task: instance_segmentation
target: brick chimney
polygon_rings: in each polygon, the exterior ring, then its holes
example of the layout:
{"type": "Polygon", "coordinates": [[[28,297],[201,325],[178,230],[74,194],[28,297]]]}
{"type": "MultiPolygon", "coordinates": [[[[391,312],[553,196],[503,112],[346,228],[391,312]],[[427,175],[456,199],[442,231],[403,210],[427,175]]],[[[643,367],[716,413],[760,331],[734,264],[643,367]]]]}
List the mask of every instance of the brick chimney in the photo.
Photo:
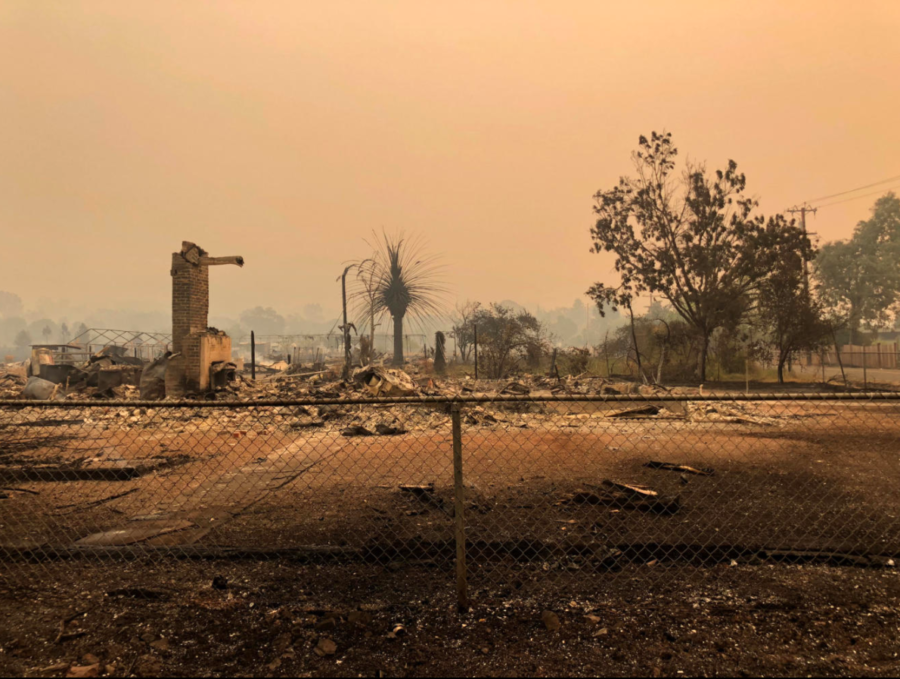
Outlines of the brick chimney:
{"type": "Polygon", "coordinates": [[[167,370],[166,387],[167,395],[180,396],[187,391],[203,391],[209,386],[209,367],[212,362],[223,360],[230,361],[231,355],[230,339],[224,333],[210,332],[208,326],[209,290],[209,266],[228,264],[243,266],[243,257],[209,257],[207,252],[195,244],[184,241],[180,252],[173,253],[171,273],[173,282],[172,313],[172,352],[180,355],[171,361],[167,370]]]}

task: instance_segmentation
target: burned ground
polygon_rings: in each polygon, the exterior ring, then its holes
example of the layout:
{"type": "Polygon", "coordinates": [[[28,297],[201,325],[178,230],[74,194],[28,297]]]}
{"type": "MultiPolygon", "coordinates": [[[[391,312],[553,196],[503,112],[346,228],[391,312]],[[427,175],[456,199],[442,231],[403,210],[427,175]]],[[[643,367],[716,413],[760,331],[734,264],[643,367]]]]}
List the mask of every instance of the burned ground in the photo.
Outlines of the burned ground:
{"type": "Polygon", "coordinates": [[[28,587],[0,589],[0,600],[7,614],[0,630],[0,674],[34,676],[64,676],[71,666],[97,662],[99,673],[109,676],[226,676],[559,676],[895,676],[900,666],[897,653],[900,579],[894,570],[802,566],[631,567],[616,575],[614,587],[604,576],[580,577],[576,589],[539,571],[507,572],[504,579],[475,591],[472,612],[461,616],[456,613],[450,576],[425,566],[376,567],[364,565],[304,566],[282,561],[272,563],[204,562],[200,568],[130,563],[103,572],[73,564],[79,585],[57,585],[50,570],[28,587]],[[556,612],[561,629],[548,632],[541,619],[545,610],[556,612]],[[320,656],[315,652],[325,638],[334,642],[334,655],[320,656]]]}
{"type": "MultiPolygon", "coordinates": [[[[7,548],[63,548],[75,544],[198,545],[260,550],[312,546],[383,548],[402,542],[438,545],[452,538],[453,485],[449,418],[440,404],[389,409],[375,406],[335,406],[316,427],[302,424],[326,410],[300,407],[249,407],[235,410],[90,408],[37,415],[29,410],[0,432],[5,442],[4,486],[15,487],[2,502],[1,542],[7,548]],[[393,422],[407,433],[390,436],[344,436],[349,423],[393,422]],[[136,527],[141,539],[105,542],[92,536],[136,527]],[[433,485],[426,499],[400,490],[401,485],[433,485]]],[[[522,407],[470,408],[463,436],[469,538],[490,550],[523,540],[568,545],[590,542],[611,546],[639,544],[718,545],[749,549],[816,549],[865,554],[889,554],[900,549],[900,522],[891,500],[898,480],[896,407],[891,403],[771,403],[718,406],[717,412],[697,414],[698,404],[688,403],[683,417],[664,409],[655,416],[621,417],[629,410],[591,403],[527,404],[540,413],[508,412],[522,407]],[[679,503],[674,513],[618,509],[583,495],[609,479],[646,486],[679,503]],[[646,467],[649,460],[714,470],[712,476],[696,476],[646,467]]]]}
{"type": "Polygon", "coordinates": [[[454,509],[452,441],[447,404],[288,406],[227,405],[178,408],[120,405],[8,408],[4,422],[0,521],[4,598],[37,600],[32,617],[14,610],[3,641],[5,670],[30,672],[93,654],[110,674],[178,672],[359,674],[552,673],[736,673],[888,673],[898,667],[888,642],[895,638],[898,589],[893,560],[900,552],[900,524],[894,496],[899,476],[897,406],[892,400],[712,402],[534,402],[467,404],[462,413],[466,524],[473,613],[456,619],[452,581],[454,509]],[[554,608],[564,624],[556,637],[542,628],[540,613],[554,608]],[[65,633],[86,633],[55,644],[60,621],[87,607],[91,612],[67,625],[65,633]],[[337,645],[337,654],[321,657],[312,651],[325,632],[337,645]],[[224,591],[209,586],[216,574],[233,583],[224,591]],[[380,423],[403,433],[374,435],[380,423]],[[405,625],[406,634],[389,636],[396,624],[405,625]],[[319,625],[329,612],[337,622],[319,625]]]}

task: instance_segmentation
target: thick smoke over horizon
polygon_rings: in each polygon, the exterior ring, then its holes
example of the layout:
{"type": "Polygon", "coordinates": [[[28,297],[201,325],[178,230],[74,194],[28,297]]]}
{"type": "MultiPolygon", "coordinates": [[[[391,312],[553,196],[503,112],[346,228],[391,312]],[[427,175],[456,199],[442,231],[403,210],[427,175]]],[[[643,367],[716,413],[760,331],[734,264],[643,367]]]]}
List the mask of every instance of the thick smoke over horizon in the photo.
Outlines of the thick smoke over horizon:
{"type": "MultiPolygon", "coordinates": [[[[25,354],[23,331],[27,336],[29,344],[64,342],[72,339],[85,328],[105,328],[161,333],[171,333],[171,310],[145,309],[139,303],[130,308],[91,307],[87,305],[43,298],[32,302],[12,291],[0,291],[0,352],[20,358],[25,354]]],[[[340,309],[317,303],[308,303],[295,310],[284,310],[262,304],[251,308],[220,313],[210,310],[209,326],[223,330],[237,340],[253,330],[259,335],[339,333],[340,309]]],[[[577,299],[569,306],[544,309],[537,305],[524,305],[508,299],[498,303],[517,310],[526,309],[541,321],[554,341],[562,345],[593,345],[601,341],[604,332],[618,326],[622,321],[614,314],[601,319],[594,306],[577,299]]],[[[436,330],[449,330],[453,322],[452,307],[443,318],[429,318],[420,323],[411,323],[407,334],[425,335],[430,345],[436,330]]],[[[390,330],[385,318],[380,320],[376,332],[380,334],[390,330]]]]}

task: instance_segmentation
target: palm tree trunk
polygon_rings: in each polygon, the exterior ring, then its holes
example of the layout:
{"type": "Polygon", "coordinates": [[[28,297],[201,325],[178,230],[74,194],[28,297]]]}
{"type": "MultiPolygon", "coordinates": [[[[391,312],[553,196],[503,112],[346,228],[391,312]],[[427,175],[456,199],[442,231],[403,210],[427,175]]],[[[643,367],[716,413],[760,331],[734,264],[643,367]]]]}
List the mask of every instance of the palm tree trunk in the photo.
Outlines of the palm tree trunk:
{"type": "Polygon", "coordinates": [[[393,365],[398,366],[402,366],[404,362],[403,331],[403,316],[393,316],[394,334],[394,340],[393,365]]]}

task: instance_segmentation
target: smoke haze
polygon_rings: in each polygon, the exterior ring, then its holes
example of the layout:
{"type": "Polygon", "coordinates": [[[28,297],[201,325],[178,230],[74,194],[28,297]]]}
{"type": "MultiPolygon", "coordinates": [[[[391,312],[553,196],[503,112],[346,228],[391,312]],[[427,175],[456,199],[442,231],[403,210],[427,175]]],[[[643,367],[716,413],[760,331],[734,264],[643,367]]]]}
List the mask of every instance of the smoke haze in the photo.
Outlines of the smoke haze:
{"type": "MultiPolygon", "coordinates": [[[[615,280],[611,257],[590,255],[591,195],[632,170],[629,155],[639,135],[668,128],[683,154],[718,167],[734,157],[767,212],[899,173],[900,129],[897,125],[900,2],[713,2],[567,3],[563,13],[550,3],[482,1],[439,5],[405,0],[388,3],[101,2],[63,3],[15,0],[0,4],[0,221],[0,288],[19,295],[32,317],[167,325],[170,297],[169,261],[184,239],[194,241],[216,255],[243,254],[248,265],[212,270],[211,319],[238,319],[243,311],[261,306],[304,318],[304,306],[318,303],[329,321],[339,308],[341,263],[368,255],[362,239],[379,227],[423,233],[433,251],[443,253],[454,295],[486,302],[509,298],[529,307],[567,307],[596,280],[615,280]]],[[[875,197],[822,209],[810,226],[824,240],[848,237],[875,197]]]]}

